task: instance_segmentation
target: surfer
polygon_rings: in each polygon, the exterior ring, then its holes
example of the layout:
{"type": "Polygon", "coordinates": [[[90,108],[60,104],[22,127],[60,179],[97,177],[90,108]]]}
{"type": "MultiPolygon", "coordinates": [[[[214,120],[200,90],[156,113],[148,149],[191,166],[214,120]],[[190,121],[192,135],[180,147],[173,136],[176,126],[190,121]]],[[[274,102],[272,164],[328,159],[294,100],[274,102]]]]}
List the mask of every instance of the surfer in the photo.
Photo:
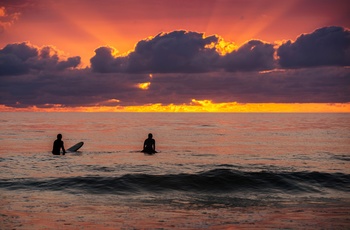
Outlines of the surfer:
{"type": "Polygon", "coordinates": [[[57,137],[58,138],[54,141],[53,146],[52,154],[56,155],[60,155],[60,150],[62,147],[63,153],[64,156],[66,152],[64,146],[64,142],[62,140],[62,135],[60,134],[58,134],[57,137]]]}
{"type": "Polygon", "coordinates": [[[153,136],[150,132],[148,135],[148,137],[144,142],[143,148],[142,152],[149,154],[153,154],[158,152],[155,149],[155,139],[154,141],[153,136]]]}

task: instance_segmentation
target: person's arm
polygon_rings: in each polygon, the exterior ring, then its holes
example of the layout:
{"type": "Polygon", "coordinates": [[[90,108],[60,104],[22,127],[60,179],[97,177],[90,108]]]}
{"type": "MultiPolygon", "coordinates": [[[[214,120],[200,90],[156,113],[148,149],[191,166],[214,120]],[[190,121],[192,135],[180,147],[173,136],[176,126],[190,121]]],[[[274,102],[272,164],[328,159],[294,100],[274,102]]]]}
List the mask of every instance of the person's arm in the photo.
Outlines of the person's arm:
{"type": "Polygon", "coordinates": [[[64,146],[64,142],[62,140],[62,144],[63,156],[66,152],[64,146]]]}
{"type": "Polygon", "coordinates": [[[52,150],[52,154],[56,153],[55,152],[55,141],[53,144],[52,150]]]}
{"type": "Polygon", "coordinates": [[[143,150],[145,150],[147,140],[145,140],[143,146],[143,150]]]}
{"type": "Polygon", "coordinates": [[[153,139],[153,149],[155,152],[156,148],[155,139],[154,141],[153,139]]]}

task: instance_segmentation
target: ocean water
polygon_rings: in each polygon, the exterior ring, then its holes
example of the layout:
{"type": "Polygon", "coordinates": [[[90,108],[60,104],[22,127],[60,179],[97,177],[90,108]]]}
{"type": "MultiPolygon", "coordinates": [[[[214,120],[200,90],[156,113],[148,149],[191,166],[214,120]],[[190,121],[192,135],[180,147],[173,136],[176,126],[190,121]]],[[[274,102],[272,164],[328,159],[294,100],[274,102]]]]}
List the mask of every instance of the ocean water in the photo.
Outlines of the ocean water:
{"type": "Polygon", "coordinates": [[[199,113],[0,113],[0,229],[221,229],[350,229],[350,114],[319,114],[199,113]],[[62,134],[66,149],[83,140],[84,145],[78,152],[57,156],[51,155],[52,144],[58,133],[62,134]],[[152,133],[156,143],[157,155],[147,155],[139,152],[148,133],[152,133]]]}

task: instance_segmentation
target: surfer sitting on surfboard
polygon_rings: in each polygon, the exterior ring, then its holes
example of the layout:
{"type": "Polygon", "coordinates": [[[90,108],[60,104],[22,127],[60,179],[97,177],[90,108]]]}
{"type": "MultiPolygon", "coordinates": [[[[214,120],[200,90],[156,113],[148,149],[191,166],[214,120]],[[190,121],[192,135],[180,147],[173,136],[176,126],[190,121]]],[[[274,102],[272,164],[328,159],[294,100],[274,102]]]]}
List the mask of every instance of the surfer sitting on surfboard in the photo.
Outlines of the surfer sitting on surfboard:
{"type": "Polygon", "coordinates": [[[57,140],[54,141],[53,147],[52,154],[56,155],[60,155],[60,150],[62,147],[63,153],[64,156],[66,152],[64,146],[64,142],[62,140],[62,135],[60,134],[57,135],[57,140]]]}
{"type": "Polygon", "coordinates": [[[155,139],[154,141],[153,136],[150,132],[148,135],[148,137],[144,142],[143,148],[142,152],[146,153],[151,154],[157,153],[155,149],[155,139]]]}

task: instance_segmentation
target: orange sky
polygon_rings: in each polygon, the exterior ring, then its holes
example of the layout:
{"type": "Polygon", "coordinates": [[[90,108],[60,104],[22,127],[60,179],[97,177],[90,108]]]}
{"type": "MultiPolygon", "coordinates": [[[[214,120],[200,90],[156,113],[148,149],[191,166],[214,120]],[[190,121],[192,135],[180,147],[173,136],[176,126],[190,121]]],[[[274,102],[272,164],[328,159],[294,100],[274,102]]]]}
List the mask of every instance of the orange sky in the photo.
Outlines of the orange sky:
{"type": "Polygon", "coordinates": [[[333,25],[350,27],[349,5],[347,1],[291,0],[286,1],[270,0],[182,0],[178,1],[168,0],[163,1],[153,0],[105,0],[97,2],[92,0],[82,1],[51,1],[29,1],[9,2],[5,10],[6,14],[18,14],[12,17],[12,24],[6,26],[5,32],[1,33],[0,48],[11,42],[29,41],[33,44],[40,46],[45,45],[52,45],[72,56],[81,55],[84,65],[89,65],[89,60],[93,55],[96,48],[103,45],[110,45],[122,53],[132,50],[137,42],[149,36],[153,36],[161,32],[168,32],[182,29],[192,31],[203,32],[207,35],[217,34],[227,41],[241,44],[251,39],[260,39],[271,43],[288,39],[294,39],[302,33],[312,32],[316,28],[333,25]]]}

